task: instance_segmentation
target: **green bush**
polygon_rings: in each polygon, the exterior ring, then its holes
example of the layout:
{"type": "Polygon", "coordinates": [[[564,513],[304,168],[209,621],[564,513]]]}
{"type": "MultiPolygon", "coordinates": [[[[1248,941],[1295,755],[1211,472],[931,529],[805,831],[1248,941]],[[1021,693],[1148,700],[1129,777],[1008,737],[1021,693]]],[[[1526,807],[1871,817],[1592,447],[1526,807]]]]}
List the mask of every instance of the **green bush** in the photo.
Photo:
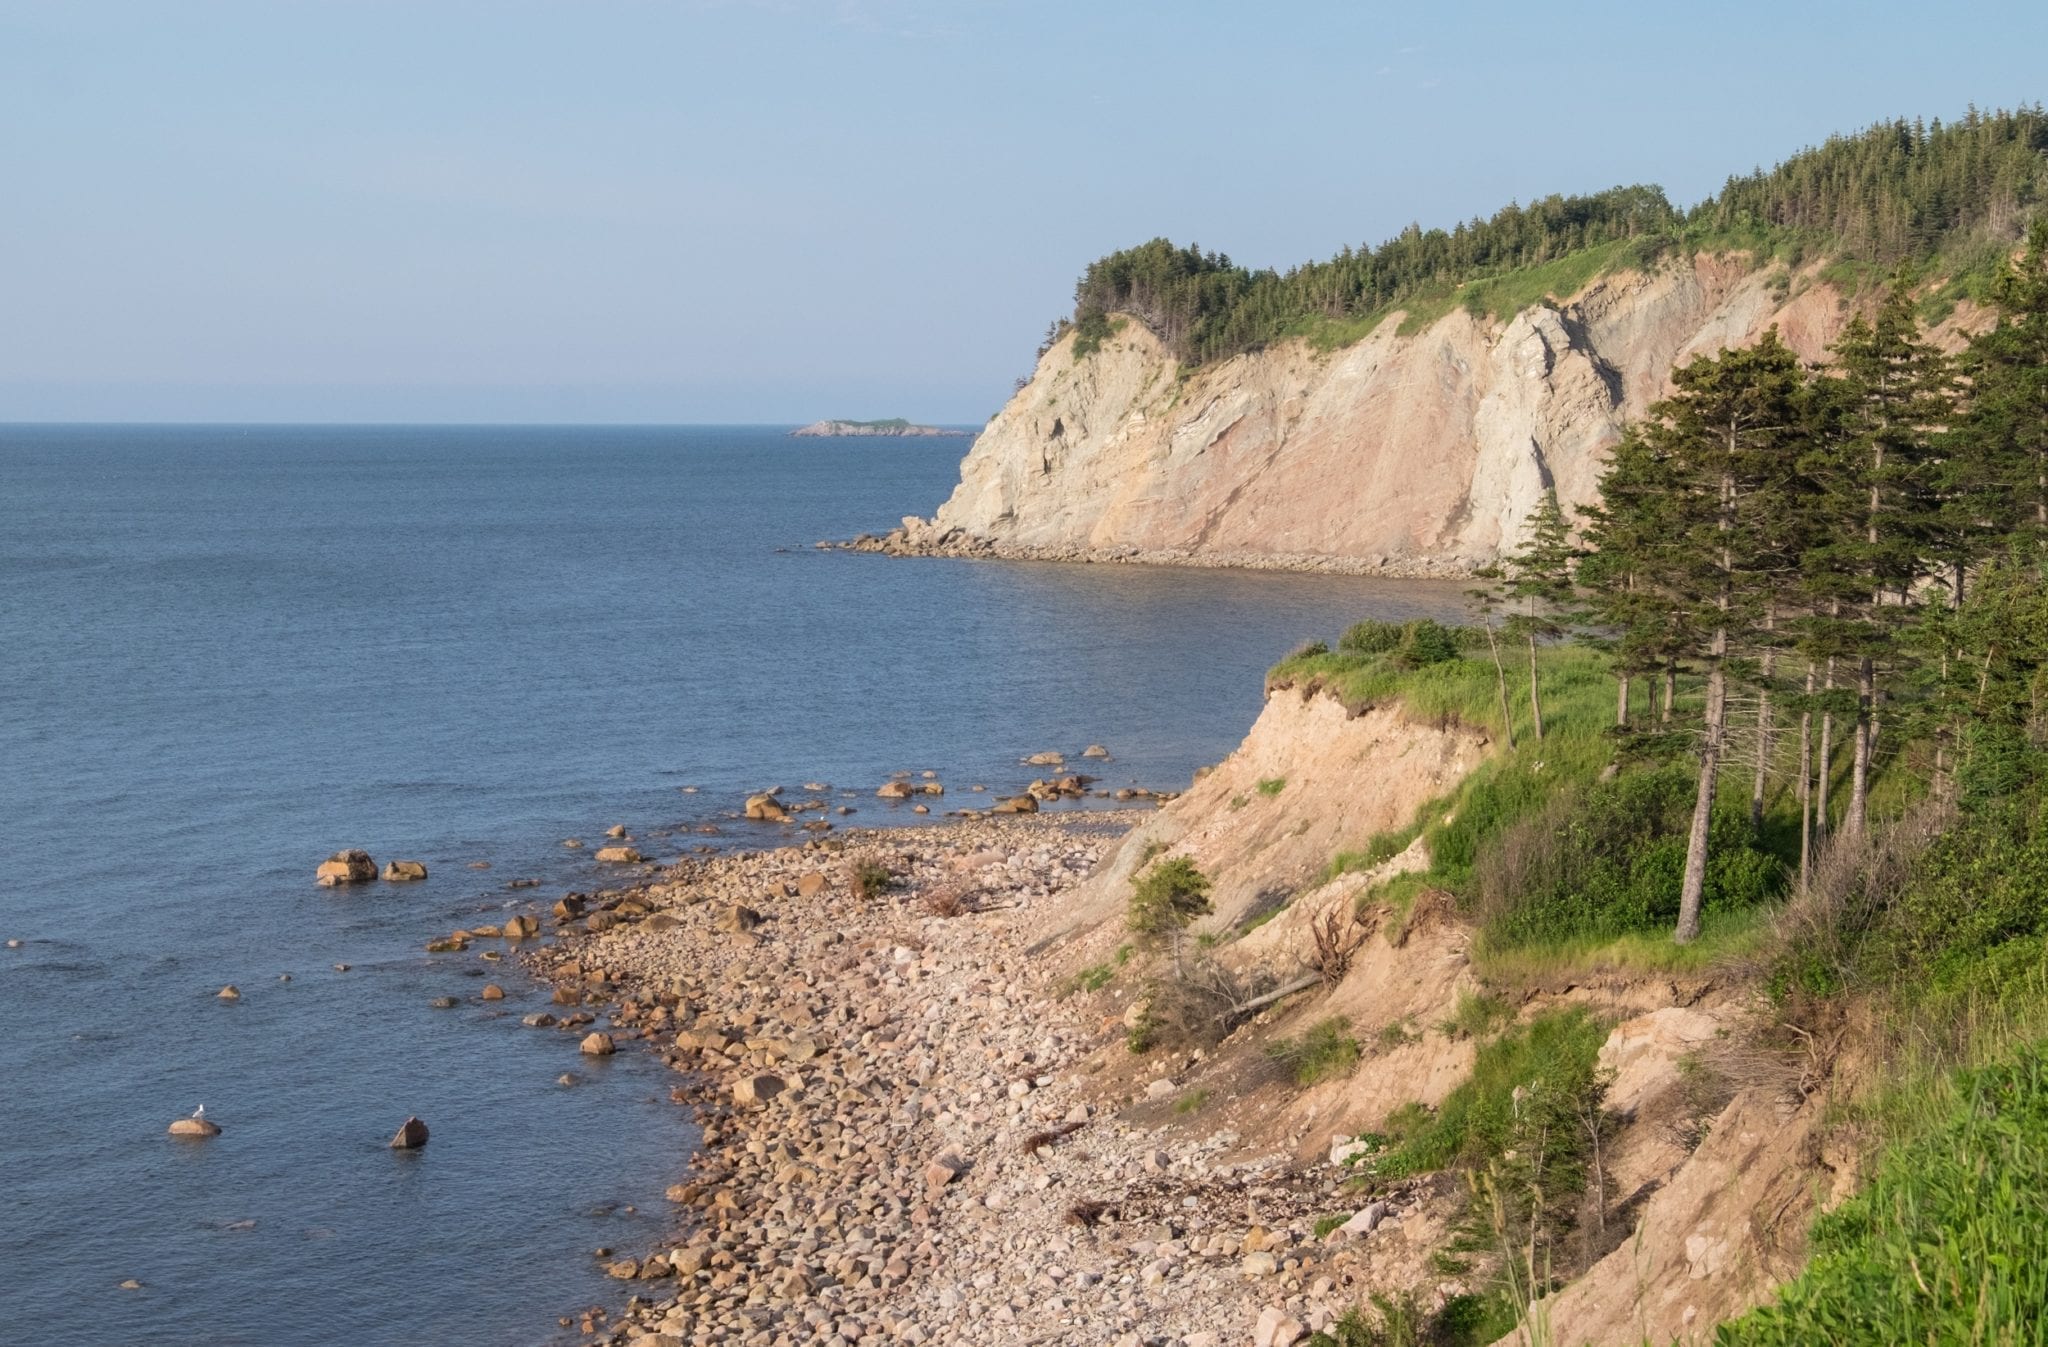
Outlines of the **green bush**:
{"type": "Polygon", "coordinates": [[[1183,856],[1162,860],[1135,881],[1127,912],[1127,923],[1130,929],[1143,935],[1156,936],[1179,930],[1196,918],[1214,911],[1209,898],[1211,883],[1188,858],[1183,856]]]}
{"type": "Polygon", "coordinates": [[[1400,624],[1368,619],[1355,624],[1344,632],[1338,643],[1339,651],[1355,655],[1387,654],[1396,668],[1413,669],[1444,662],[1460,657],[1464,634],[1471,629],[1446,627],[1433,619],[1423,618],[1400,624]]]}
{"type": "MultiPolygon", "coordinates": [[[[1476,850],[1470,889],[1490,946],[1499,948],[1589,936],[1608,937],[1667,926],[1675,922],[1696,785],[1691,772],[1681,765],[1628,773],[1583,789],[1557,791],[1538,808],[1476,850]]],[[[1703,906],[1708,912],[1752,907],[1778,895],[1785,881],[1782,861],[1758,847],[1743,809],[1717,806],[1710,823],[1710,847],[1703,906]]]]}
{"type": "Polygon", "coordinates": [[[1344,632],[1337,643],[1341,651],[1358,654],[1378,654],[1393,650],[1401,642],[1402,624],[1369,619],[1354,624],[1344,632]]]}
{"type": "Polygon", "coordinates": [[[1719,1347],[1797,1347],[1826,1342],[1917,1343],[2014,1343],[2039,1341],[2048,1319],[2048,1221],[2042,1220],[2042,1194],[2048,1191],[2048,1056],[2037,1043],[2006,1064],[1964,1074],[1947,1124],[1884,1155],[1865,1190],[1815,1223],[1808,1268],[1780,1291],[1776,1302],[1719,1327],[1719,1347]]]}
{"type": "Polygon", "coordinates": [[[884,865],[872,859],[863,858],[853,866],[851,888],[861,900],[873,900],[892,886],[894,879],[892,872],[884,865]]]}

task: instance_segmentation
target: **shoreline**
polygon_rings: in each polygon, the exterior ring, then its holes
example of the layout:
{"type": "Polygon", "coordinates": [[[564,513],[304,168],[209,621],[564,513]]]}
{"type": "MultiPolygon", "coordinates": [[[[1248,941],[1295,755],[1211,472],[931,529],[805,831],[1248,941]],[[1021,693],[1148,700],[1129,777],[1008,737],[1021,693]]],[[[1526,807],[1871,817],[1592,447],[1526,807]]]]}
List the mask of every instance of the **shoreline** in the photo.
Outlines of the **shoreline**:
{"type": "Polygon", "coordinates": [[[950,531],[935,540],[911,539],[902,528],[884,535],[864,534],[834,545],[840,550],[904,557],[941,557],[972,560],[1052,562],[1070,564],[1133,565],[1225,570],[1244,570],[1404,579],[1466,580],[1475,576],[1473,567],[1461,562],[1417,559],[1343,557],[1316,553],[1211,552],[1188,549],[1142,549],[1134,546],[1098,547],[1012,543],[950,531]]]}
{"type": "Polygon", "coordinates": [[[1064,897],[1151,809],[962,817],[833,834],[764,851],[692,857],[651,877],[592,895],[588,915],[554,925],[554,943],[518,956],[565,1013],[593,1013],[621,1052],[645,1047],[684,1077],[670,1097],[690,1106],[703,1135],[687,1181],[669,1188],[672,1237],[650,1250],[623,1251],[605,1269],[631,1291],[622,1306],[581,1318],[587,1341],[634,1347],[807,1342],[1216,1343],[1218,1322],[1250,1322],[1269,1304],[1305,1317],[1359,1295],[1316,1276],[1310,1227],[1328,1190],[1282,1154],[1227,1160],[1236,1133],[1174,1139],[1158,1089],[1132,1091],[1089,1060],[1124,1030],[1060,989],[1036,940],[1064,897]],[[891,887],[863,894],[856,883],[863,862],[890,870],[891,887]],[[1148,1101],[1166,1118],[1147,1127],[1121,1118],[1123,1107],[1148,1101]]]}

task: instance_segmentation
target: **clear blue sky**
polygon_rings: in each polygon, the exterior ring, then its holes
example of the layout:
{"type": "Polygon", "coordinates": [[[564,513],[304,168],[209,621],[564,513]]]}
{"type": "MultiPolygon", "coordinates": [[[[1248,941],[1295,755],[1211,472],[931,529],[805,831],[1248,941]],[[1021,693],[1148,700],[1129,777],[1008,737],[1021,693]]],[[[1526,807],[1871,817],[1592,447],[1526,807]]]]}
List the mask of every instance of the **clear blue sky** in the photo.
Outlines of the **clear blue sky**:
{"type": "Polygon", "coordinates": [[[1279,266],[1548,193],[1653,180],[1684,204],[1811,141],[1894,114],[1937,116],[2048,97],[2048,4],[1769,3],[1663,4],[1068,3],[1064,0],[331,0],[0,3],[0,419],[794,421],[835,414],[978,422],[1001,404],[1087,261],[1159,233],[1279,266]]]}

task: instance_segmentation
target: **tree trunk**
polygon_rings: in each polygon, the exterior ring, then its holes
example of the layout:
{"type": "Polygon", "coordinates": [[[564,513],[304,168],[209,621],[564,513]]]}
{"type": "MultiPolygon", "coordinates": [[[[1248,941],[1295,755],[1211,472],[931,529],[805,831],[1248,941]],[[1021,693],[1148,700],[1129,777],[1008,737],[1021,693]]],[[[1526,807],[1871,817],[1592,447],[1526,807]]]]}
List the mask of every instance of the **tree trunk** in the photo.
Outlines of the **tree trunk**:
{"type": "Polygon", "coordinates": [[[1618,677],[1618,686],[1615,723],[1618,728],[1626,728],[1629,720],[1631,680],[1627,673],[1620,673],[1618,677]]]}
{"type": "MultiPolygon", "coordinates": [[[[1801,828],[1799,862],[1799,888],[1803,892],[1810,881],[1812,840],[1812,765],[1813,759],[1812,714],[1810,705],[1802,711],[1800,727],[1799,782],[1798,793],[1801,816],[1801,828]]],[[[1815,667],[1809,659],[1805,679],[1805,693],[1809,703],[1815,687],[1815,667]]]]}
{"type": "Polygon", "coordinates": [[[1510,751],[1515,747],[1510,708],[1505,688],[1504,667],[1489,617],[1484,624],[1497,674],[1497,691],[1502,718],[1505,745],[1510,751]]]}
{"type": "Polygon", "coordinates": [[[1734,523],[1735,487],[1733,476],[1724,469],[1720,484],[1720,510],[1717,528],[1720,535],[1718,617],[1709,648],[1704,725],[1697,790],[1674,940],[1681,945],[1698,937],[1708,855],[1711,816],[1725,727],[1725,659],[1728,647],[1728,629],[1733,599],[1733,558],[1728,539],[1734,523]]]}
{"type": "MultiPolygon", "coordinates": [[[[1818,753],[1815,819],[1814,825],[1817,835],[1826,836],[1831,828],[1830,807],[1831,769],[1833,746],[1833,719],[1831,710],[1822,712],[1820,741],[1818,753]]],[[[1829,656],[1825,665],[1823,692],[1833,692],[1835,657],[1829,656]]]]}
{"type": "Polygon", "coordinates": [[[1537,654],[1536,644],[1533,633],[1528,637],[1530,694],[1534,738],[1539,744],[1543,738],[1543,725],[1539,689],[1537,654]]]}
{"type": "Polygon", "coordinates": [[[1676,663],[1673,661],[1666,664],[1664,672],[1663,692],[1660,721],[1667,725],[1672,721],[1675,703],[1676,663]]]}
{"type": "Polygon", "coordinates": [[[1673,940],[1681,944],[1690,942],[1698,936],[1708,850],[1708,839],[1717,773],[1722,747],[1725,695],[1725,676],[1722,661],[1726,648],[1726,629],[1717,627],[1711,648],[1706,689],[1705,730],[1701,749],[1697,791],[1680,900],[1680,911],[1673,940]]]}
{"type": "Polygon", "coordinates": [[[1859,659],[1857,688],[1858,698],[1852,753],[1851,791],[1844,822],[1843,832],[1852,838],[1862,835],[1867,807],[1868,782],[1875,730],[1873,711],[1875,696],[1874,661],[1867,655],[1859,659]]]}
{"type": "MultiPolygon", "coordinates": [[[[1767,646],[1762,654],[1760,687],[1757,712],[1756,760],[1750,808],[1752,834],[1761,835],[1773,729],[1771,693],[1771,681],[1774,671],[1776,650],[1767,646]]],[[[1767,608],[1763,625],[1766,632],[1774,630],[1775,613],[1767,608]]]]}

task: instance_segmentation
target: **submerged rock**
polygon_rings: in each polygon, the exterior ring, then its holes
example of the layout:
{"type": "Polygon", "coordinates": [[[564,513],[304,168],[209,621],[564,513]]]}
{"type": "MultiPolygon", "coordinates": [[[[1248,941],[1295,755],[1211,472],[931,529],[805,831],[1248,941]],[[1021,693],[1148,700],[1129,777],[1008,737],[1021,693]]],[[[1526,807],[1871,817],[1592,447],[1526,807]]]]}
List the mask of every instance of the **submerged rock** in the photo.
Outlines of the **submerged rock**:
{"type": "Polygon", "coordinates": [[[388,882],[406,882],[424,880],[428,875],[427,867],[420,861],[399,859],[388,862],[382,873],[382,878],[388,882]]]}
{"type": "Polygon", "coordinates": [[[600,848],[594,853],[595,860],[602,863],[629,864],[640,863],[644,858],[638,850],[630,846],[619,845],[600,848]]]}

